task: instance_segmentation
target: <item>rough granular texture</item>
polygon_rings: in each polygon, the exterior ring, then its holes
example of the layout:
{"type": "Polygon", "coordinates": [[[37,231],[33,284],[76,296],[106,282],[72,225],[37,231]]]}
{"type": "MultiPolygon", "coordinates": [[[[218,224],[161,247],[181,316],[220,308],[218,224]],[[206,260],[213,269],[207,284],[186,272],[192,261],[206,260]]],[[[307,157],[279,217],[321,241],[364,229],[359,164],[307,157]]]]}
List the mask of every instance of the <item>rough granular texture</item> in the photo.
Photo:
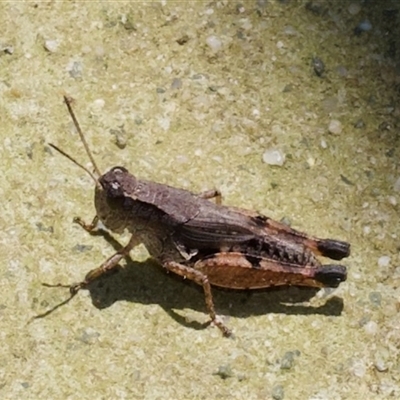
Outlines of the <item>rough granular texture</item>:
{"type": "MultiPolygon", "coordinates": [[[[218,399],[375,399],[400,398],[400,320],[397,315],[400,302],[399,217],[400,149],[398,145],[399,105],[399,4],[395,1],[269,1],[159,2],[1,2],[0,9],[2,31],[0,39],[0,144],[1,148],[0,315],[0,394],[2,398],[107,399],[218,399]],[[66,299],[68,290],[44,288],[41,283],[76,282],[115,251],[113,243],[89,235],[70,221],[77,215],[88,221],[93,217],[93,183],[87,175],[46,145],[52,142],[86,165],[90,165],[61,98],[65,92],[76,99],[75,109],[101,170],[120,164],[139,177],[196,191],[218,187],[226,204],[255,209],[275,219],[290,221],[292,226],[318,236],[343,239],[352,243],[352,256],[346,260],[349,279],[334,291],[313,292],[296,288],[248,293],[213,290],[216,307],[236,334],[235,340],[223,339],[218,329],[202,327],[207,318],[201,289],[165,273],[149,260],[142,246],[133,252],[120,272],[96,284],[47,317],[28,324],[30,318],[66,299]]],[[[127,244],[127,235],[116,239],[127,244]]]]}

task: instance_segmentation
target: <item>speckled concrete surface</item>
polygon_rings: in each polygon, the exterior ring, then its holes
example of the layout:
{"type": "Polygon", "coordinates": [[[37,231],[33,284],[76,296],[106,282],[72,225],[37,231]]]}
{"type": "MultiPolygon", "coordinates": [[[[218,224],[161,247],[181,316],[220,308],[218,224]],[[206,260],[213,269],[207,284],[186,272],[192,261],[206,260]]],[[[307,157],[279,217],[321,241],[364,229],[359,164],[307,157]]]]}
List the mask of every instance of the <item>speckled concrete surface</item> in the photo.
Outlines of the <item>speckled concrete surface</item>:
{"type": "MultiPolygon", "coordinates": [[[[106,399],[201,399],[383,399],[400,397],[399,238],[398,220],[400,181],[398,131],[400,110],[398,102],[399,65],[395,55],[398,2],[314,2],[307,9],[302,1],[262,2],[145,2],[1,2],[0,107],[1,182],[0,281],[1,299],[0,394],[1,398],[106,399]],[[295,227],[320,236],[350,240],[353,254],[345,263],[349,269],[348,280],[335,291],[314,293],[296,288],[250,293],[214,291],[216,307],[236,334],[235,340],[224,339],[216,328],[200,326],[207,320],[201,289],[173,277],[148,260],[143,247],[132,252],[124,270],[82,292],[68,304],[46,317],[29,323],[30,318],[67,298],[67,290],[41,287],[41,282],[74,282],[114,252],[113,244],[100,237],[92,237],[71,222],[74,216],[93,218],[93,184],[89,177],[70,162],[49,149],[47,142],[55,143],[82,162],[88,163],[61,98],[65,92],[76,98],[76,112],[101,169],[121,164],[138,176],[197,191],[218,186],[227,204],[256,209],[276,219],[287,218],[295,227]],[[263,163],[264,151],[275,148],[287,157],[282,167],[263,163]],[[322,77],[316,76],[310,62],[316,56],[326,64],[322,77]],[[367,20],[372,28],[354,35],[354,28],[367,20]]],[[[126,244],[126,235],[117,239],[126,244]]]]}

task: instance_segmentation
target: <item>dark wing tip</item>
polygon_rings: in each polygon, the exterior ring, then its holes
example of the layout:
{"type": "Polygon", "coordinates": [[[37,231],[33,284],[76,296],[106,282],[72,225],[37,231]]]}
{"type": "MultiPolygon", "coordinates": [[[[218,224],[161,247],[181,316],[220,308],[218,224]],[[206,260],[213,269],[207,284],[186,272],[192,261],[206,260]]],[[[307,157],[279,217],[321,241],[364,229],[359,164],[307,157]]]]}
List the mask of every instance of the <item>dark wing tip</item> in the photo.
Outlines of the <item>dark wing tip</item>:
{"type": "Polygon", "coordinates": [[[340,260],[350,255],[350,244],[347,242],[329,239],[326,239],[319,241],[317,247],[320,252],[323,256],[328,257],[335,260],[340,260]]]}
{"type": "Polygon", "coordinates": [[[314,277],[318,282],[322,283],[324,287],[330,287],[334,288],[338,287],[340,283],[346,281],[347,277],[347,271],[346,267],[339,265],[324,265],[316,272],[314,277]]]}

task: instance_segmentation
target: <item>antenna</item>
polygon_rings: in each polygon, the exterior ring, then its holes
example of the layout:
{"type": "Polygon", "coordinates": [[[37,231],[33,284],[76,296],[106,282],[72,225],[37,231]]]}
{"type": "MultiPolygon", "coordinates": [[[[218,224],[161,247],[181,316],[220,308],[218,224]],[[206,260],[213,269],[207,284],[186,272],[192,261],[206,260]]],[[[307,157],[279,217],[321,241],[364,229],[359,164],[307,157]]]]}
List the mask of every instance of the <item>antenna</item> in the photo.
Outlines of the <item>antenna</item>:
{"type": "MultiPolygon", "coordinates": [[[[82,131],[80,127],[76,117],[72,109],[71,103],[73,102],[73,98],[64,95],[64,101],[66,104],[69,112],[74,123],[74,125],[78,132],[82,142],[93,166],[96,174],[100,177],[101,175],[100,171],[97,166],[91,153],[82,131]]],[[[55,145],[49,142],[49,146],[50,146],[78,166],[91,176],[90,177],[95,181],[96,187],[100,185],[97,177],[90,170],[80,163],[67,153],[55,145]]]]}
{"type": "Polygon", "coordinates": [[[98,180],[94,174],[88,169],[77,161],[71,156],[53,144],[51,143],[49,143],[49,147],[50,146],[78,166],[88,173],[94,181],[97,187],[98,183],[99,185],[98,180]]]}
{"type": "MultiPolygon", "coordinates": [[[[67,106],[69,112],[76,128],[87,153],[96,173],[99,177],[102,175],[95,162],[92,153],[91,153],[88,145],[81,129],[76,117],[73,111],[71,104],[74,100],[72,98],[65,95],[64,96],[64,101],[67,106]]],[[[88,169],[84,168],[69,156],[54,146],[51,146],[54,148],[64,155],[76,164],[80,166],[87,171],[87,170],[88,169]]]]}

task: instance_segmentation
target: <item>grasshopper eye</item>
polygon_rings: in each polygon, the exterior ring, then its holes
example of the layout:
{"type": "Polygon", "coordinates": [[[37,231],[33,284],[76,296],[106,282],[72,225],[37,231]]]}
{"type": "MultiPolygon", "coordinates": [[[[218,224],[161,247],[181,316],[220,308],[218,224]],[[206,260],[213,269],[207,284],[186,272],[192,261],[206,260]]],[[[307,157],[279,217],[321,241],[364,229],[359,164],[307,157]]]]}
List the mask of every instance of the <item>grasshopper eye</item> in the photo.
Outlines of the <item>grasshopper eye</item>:
{"type": "Polygon", "coordinates": [[[110,171],[110,172],[121,173],[129,173],[127,169],[123,167],[117,166],[118,167],[113,167],[110,171]]]}
{"type": "Polygon", "coordinates": [[[116,191],[119,190],[120,186],[121,185],[117,182],[111,182],[110,186],[112,190],[116,191]]]}

